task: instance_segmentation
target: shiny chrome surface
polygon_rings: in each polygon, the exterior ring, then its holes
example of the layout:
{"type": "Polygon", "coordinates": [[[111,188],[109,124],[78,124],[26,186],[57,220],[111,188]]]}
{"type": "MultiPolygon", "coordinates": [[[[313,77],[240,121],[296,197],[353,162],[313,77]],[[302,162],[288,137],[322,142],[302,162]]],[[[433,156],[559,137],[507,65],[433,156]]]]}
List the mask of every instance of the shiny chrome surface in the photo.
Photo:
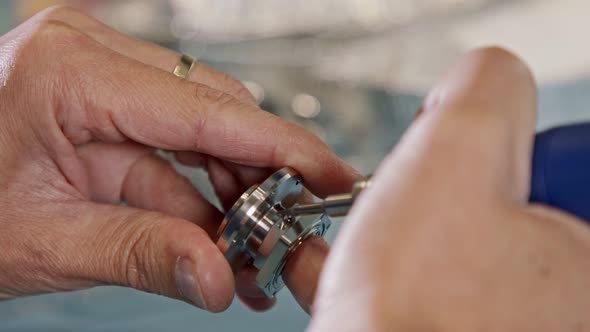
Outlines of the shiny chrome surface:
{"type": "Polygon", "coordinates": [[[226,215],[219,230],[221,234],[217,244],[234,270],[237,271],[250,264],[259,270],[256,279],[257,286],[269,297],[274,296],[284,285],[281,275],[283,269],[289,257],[306,238],[314,235],[323,236],[331,224],[330,220],[326,215],[297,217],[281,213],[295,204],[303,204],[312,202],[312,195],[304,188],[302,178],[295,170],[288,168],[283,168],[275,173],[259,185],[253,186],[241,196],[226,215]]]}
{"type": "Polygon", "coordinates": [[[355,183],[350,193],[331,195],[319,202],[307,204],[297,204],[282,212],[284,215],[299,216],[319,214],[326,214],[332,217],[341,217],[347,214],[360,193],[371,185],[371,177],[369,176],[355,183]]]}

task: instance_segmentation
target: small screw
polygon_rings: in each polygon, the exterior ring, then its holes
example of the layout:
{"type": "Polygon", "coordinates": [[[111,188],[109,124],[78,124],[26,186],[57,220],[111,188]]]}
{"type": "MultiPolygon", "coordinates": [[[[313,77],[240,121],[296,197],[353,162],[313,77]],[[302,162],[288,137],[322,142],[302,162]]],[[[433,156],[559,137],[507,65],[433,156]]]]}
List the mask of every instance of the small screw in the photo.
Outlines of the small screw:
{"type": "Polygon", "coordinates": [[[295,216],[294,216],[290,214],[287,214],[283,216],[283,222],[286,224],[290,225],[294,223],[295,221],[295,216]]]}

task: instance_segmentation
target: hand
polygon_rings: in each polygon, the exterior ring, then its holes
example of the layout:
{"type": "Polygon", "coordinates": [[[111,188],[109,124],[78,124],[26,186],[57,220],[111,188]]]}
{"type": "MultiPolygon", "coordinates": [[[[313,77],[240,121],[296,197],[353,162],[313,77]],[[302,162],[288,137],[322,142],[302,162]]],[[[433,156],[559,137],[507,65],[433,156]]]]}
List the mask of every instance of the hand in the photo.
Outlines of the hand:
{"type": "Polygon", "coordinates": [[[588,310],[590,303],[590,229],[578,219],[551,208],[528,203],[531,152],[535,123],[535,86],[527,67],[511,54],[495,48],[476,50],[467,55],[430,94],[425,103],[421,114],[374,176],[373,186],[361,195],[339,234],[322,274],[310,331],[580,331],[590,328],[588,310]]]}
{"type": "MultiPolygon", "coordinates": [[[[347,190],[357,174],[338,159],[313,135],[256,107],[252,97],[238,81],[201,64],[196,65],[188,81],[170,74],[181,56],[169,50],[125,36],[80,13],[68,8],[52,8],[41,13],[0,39],[0,211],[0,298],[10,298],[39,293],[78,289],[105,284],[123,285],[191,302],[210,311],[221,311],[231,303],[234,292],[234,275],[214,242],[218,225],[224,217],[166,162],[154,155],[154,148],[175,151],[178,161],[206,168],[218,196],[226,209],[249,186],[265,178],[272,170],[288,165],[301,172],[312,190],[318,195],[347,190]],[[124,200],[128,206],[117,205],[124,200]]],[[[274,300],[265,298],[250,285],[252,273],[238,276],[237,290],[241,300],[254,309],[262,310],[271,306],[274,300]]],[[[315,281],[298,280],[314,290],[315,281]]]]}

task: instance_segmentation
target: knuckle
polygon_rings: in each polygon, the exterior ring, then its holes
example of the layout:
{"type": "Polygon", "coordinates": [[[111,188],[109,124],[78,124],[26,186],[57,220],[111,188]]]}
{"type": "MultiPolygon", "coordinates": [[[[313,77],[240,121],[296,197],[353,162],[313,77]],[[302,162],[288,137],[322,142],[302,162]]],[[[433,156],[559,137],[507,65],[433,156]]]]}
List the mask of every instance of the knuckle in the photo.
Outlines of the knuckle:
{"type": "Polygon", "coordinates": [[[238,99],[249,103],[256,104],[256,100],[254,96],[252,94],[242,83],[238,82],[238,86],[235,91],[235,94],[238,99]]]}
{"type": "Polygon", "coordinates": [[[234,97],[228,93],[224,92],[220,90],[214,89],[206,85],[195,83],[195,95],[202,105],[215,105],[222,106],[236,101],[234,97]]]}
{"type": "MultiPolygon", "coordinates": [[[[55,96],[62,91],[68,91],[64,75],[70,75],[74,66],[74,55],[87,44],[87,37],[72,27],[60,21],[43,19],[34,23],[24,32],[19,32],[19,38],[8,44],[0,46],[0,61],[11,64],[0,69],[1,84],[2,88],[17,94],[22,94],[22,88],[35,91],[35,98],[49,100],[48,105],[54,106],[55,96]],[[71,48],[76,45],[76,49],[71,48]]],[[[46,120],[52,115],[51,108],[25,107],[27,114],[42,115],[38,118],[25,117],[19,112],[13,112],[7,115],[20,123],[27,123],[32,131],[40,128],[33,125],[46,120]]],[[[28,98],[28,102],[35,102],[28,98]]]]}
{"type": "Polygon", "coordinates": [[[41,21],[34,34],[34,40],[40,43],[44,50],[53,50],[63,54],[64,50],[71,51],[78,51],[86,49],[90,44],[94,44],[94,41],[87,35],[73,27],[59,20],[51,19],[41,21]]]}
{"type": "MultiPolygon", "coordinates": [[[[53,103],[74,91],[81,87],[85,86],[87,78],[83,74],[82,69],[90,54],[96,50],[96,42],[87,35],[73,27],[59,20],[47,19],[38,23],[24,52],[26,56],[22,60],[23,70],[27,71],[29,75],[38,75],[34,72],[30,72],[31,64],[42,61],[47,79],[37,84],[43,85],[39,87],[53,103]],[[38,54],[41,52],[46,55],[40,59],[38,54]]],[[[62,112],[60,108],[53,111],[62,112]]]]}
{"type": "Polygon", "coordinates": [[[17,33],[19,37],[9,44],[8,49],[3,49],[1,53],[12,58],[16,65],[23,63],[22,67],[29,67],[28,64],[45,61],[44,65],[52,67],[56,64],[63,64],[73,59],[71,56],[64,57],[63,54],[74,54],[74,52],[85,50],[94,40],[82,32],[67,23],[67,20],[59,19],[58,17],[76,10],[68,7],[53,6],[40,13],[30,20],[30,24],[24,25],[17,33]],[[41,54],[45,55],[42,57],[38,56],[41,54]]]}
{"type": "MultiPolygon", "coordinates": [[[[64,53],[64,46],[67,51],[71,51],[70,47],[74,46],[79,49],[89,45],[89,43],[95,43],[93,39],[69,23],[73,20],[80,21],[83,17],[90,18],[78,10],[67,6],[57,5],[45,9],[30,20],[30,24],[26,25],[25,38],[20,38],[20,44],[36,48],[37,52],[29,52],[36,56],[41,49],[45,55],[52,50],[56,50],[60,53],[64,53]]],[[[59,60],[51,57],[52,61],[59,60]]]]}
{"type": "Polygon", "coordinates": [[[76,9],[66,5],[54,5],[47,8],[37,15],[43,20],[49,20],[60,19],[64,17],[64,15],[84,15],[80,11],[76,9]]]}
{"type": "Polygon", "coordinates": [[[246,87],[239,81],[228,74],[222,73],[222,81],[228,92],[229,93],[234,96],[239,100],[245,102],[251,103],[255,103],[254,97],[246,87]]]}
{"type": "Polygon", "coordinates": [[[70,64],[74,58],[68,54],[76,54],[83,50],[86,50],[91,42],[94,42],[91,38],[62,21],[50,19],[45,19],[37,21],[23,38],[19,38],[16,44],[12,45],[9,49],[2,50],[3,56],[8,57],[7,61],[12,61],[14,68],[23,70],[25,74],[30,70],[32,63],[37,64],[36,68],[48,68],[47,73],[50,73],[56,69],[70,64]],[[41,58],[40,54],[44,54],[41,58]]]}
{"type": "Polygon", "coordinates": [[[42,20],[54,20],[63,22],[69,25],[72,21],[72,25],[83,31],[88,32],[96,30],[101,31],[104,29],[105,25],[97,19],[75,8],[65,5],[56,5],[41,13],[42,20]]]}

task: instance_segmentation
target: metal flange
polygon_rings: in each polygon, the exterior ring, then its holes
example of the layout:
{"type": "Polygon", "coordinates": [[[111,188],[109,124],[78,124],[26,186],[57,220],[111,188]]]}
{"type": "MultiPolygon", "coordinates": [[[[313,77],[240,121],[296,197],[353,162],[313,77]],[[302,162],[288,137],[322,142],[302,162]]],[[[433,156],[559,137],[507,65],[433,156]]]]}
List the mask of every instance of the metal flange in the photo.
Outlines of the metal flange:
{"type": "Polygon", "coordinates": [[[274,296],[284,285],[281,274],[286,263],[291,255],[304,240],[313,235],[324,236],[331,223],[327,215],[309,215],[299,217],[282,213],[295,204],[303,204],[312,202],[313,197],[303,185],[303,179],[296,171],[290,168],[283,168],[272,175],[259,185],[253,186],[242,195],[226,215],[219,230],[220,236],[217,244],[235,272],[251,264],[259,271],[256,277],[256,285],[269,297],[274,296]]]}

